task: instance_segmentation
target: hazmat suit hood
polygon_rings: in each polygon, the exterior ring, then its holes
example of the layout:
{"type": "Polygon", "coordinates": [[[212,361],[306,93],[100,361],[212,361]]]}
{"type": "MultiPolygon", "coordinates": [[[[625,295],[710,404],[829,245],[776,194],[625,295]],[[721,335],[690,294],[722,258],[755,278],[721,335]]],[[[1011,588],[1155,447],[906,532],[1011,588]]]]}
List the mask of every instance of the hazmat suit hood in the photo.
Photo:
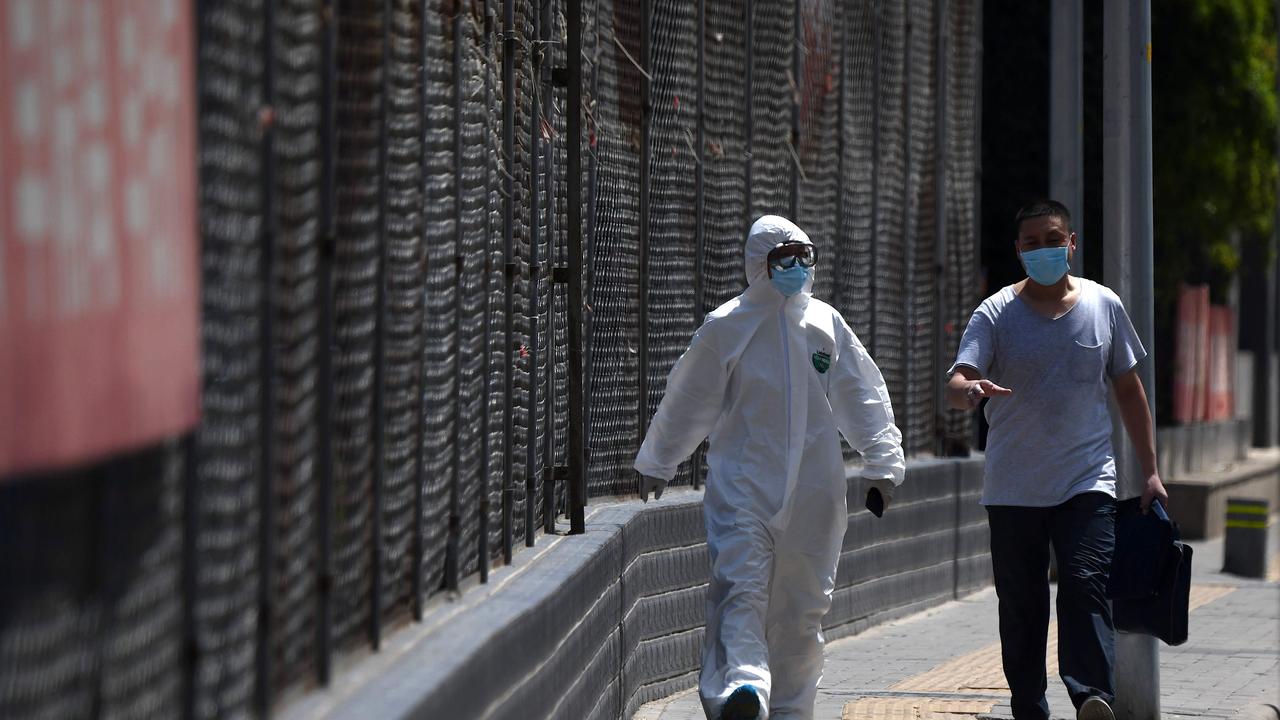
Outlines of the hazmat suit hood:
{"type": "MultiPolygon", "coordinates": [[[[788,219],[774,215],[764,215],[755,221],[748,232],[744,250],[744,268],[748,286],[748,294],[753,296],[758,295],[760,300],[764,300],[770,296],[764,290],[772,290],[778,299],[786,299],[771,287],[767,270],[767,256],[774,247],[783,242],[798,242],[812,246],[813,244],[807,234],[788,219]]],[[[806,297],[811,293],[817,268],[810,273],[810,278],[800,295],[806,297]]]]}

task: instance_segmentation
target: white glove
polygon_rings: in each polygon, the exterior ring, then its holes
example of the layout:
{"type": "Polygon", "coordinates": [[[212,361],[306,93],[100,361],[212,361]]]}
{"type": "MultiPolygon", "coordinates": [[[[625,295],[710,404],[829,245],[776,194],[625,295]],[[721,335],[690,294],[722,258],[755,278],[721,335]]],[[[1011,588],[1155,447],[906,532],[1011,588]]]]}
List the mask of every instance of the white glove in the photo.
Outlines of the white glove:
{"type": "Polygon", "coordinates": [[[887,510],[891,503],[896,487],[891,479],[871,479],[863,478],[861,483],[863,496],[866,497],[869,492],[873,489],[878,490],[883,500],[883,510],[887,510]]]}
{"type": "Polygon", "coordinates": [[[647,502],[651,491],[654,493],[654,499],[659,500],[667,484],[667,480],[645,475],[640,475],[639,493],[642,501],[647,502]]]}

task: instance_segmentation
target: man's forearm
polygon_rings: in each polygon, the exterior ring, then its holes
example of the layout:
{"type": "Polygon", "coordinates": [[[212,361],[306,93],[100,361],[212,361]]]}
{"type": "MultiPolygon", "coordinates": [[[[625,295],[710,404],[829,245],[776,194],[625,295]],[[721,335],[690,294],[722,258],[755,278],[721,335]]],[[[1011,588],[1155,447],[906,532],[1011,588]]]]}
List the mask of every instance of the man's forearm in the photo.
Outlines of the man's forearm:
{"type": "Polygon", "coordinates": [[[949,380],[946,389],[946,399],[950,408],[957,410],[966,410],[970,409],[967,395],[970,388],[977,379],[968,379],[963,371],[958,370],[949,380]]]}
{"type": "Polygon", "coordinates": [[[1144,389],[1139,383],[1135,388],[1117,394],[1117,402],[1125,429],[1137,453],[1137,458],[1144,476],[1149,476],[1157,472],[1157,465],[1153,422],[1144,389]]]}

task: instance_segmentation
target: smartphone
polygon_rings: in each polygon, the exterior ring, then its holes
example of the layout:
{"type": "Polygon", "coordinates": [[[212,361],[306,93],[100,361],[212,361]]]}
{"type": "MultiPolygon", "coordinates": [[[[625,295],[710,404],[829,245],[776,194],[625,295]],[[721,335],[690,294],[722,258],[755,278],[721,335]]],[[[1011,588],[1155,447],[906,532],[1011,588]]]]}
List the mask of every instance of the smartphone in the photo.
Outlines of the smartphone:
{"type": "Polygon", "coordinates": [[[873,487],[867,492],[865,507],[874,515],[878,518],[883,516],[884,509],[884,501],[882,495],[878,489],[873,487]]]}

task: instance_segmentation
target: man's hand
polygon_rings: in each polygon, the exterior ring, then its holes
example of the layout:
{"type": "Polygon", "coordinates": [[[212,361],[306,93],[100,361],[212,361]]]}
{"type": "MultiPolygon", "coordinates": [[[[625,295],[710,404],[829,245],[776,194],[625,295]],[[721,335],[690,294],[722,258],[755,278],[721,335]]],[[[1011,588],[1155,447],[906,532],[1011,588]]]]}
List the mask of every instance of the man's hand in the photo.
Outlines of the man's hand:
{"type": "Polygon", "coordinates": [[[1005,396],[1012,395],[1013,391],[998,385],[985,378],[973,382],[966,388],[965,397],[967,405],[971,410],[978,407],[984,398],[995,396],[1005,396]]]}
{"type": "Polygon", "coordinates": [[[654,499],[659,500],[667,484],[667,480],[645,475],[640,475],[640,482],[639,493],[642,500],[647,503],[650,491],[654,493],[654,499]]]}
{"type": "Polygon", "coordinates": [[[1141,509],[1144,514],[1149,511],[1150,505],[1153,499],[1159,499],[1162,505],[1167,508],[1168,504],[1168,494],[1158,474],[1159,473],[1153,472],[1146,479],[1141,499],[1141,509]]]}
{"type": "Polygon", "coordinates": [[[995,396],[1005,396],[1013,394],[1013,390],[1002,387],[987,379],[981,378],[977,370],[971,367],[962,365],[957,367],[955,372],[949,378],[946,389],[946,396],[948,405],[956,410],[974,409],[979,406],[983,398],[995,396]]]}
{"type": "Polygon", "coordinates": [[[862,493],[865,498],[872,489],[878,490],[883,500],[883,506],[882,511],[887,510],[890,505],[896,487],[891,479],[871,479],[863,478],[861,484],[862,493]]]}

